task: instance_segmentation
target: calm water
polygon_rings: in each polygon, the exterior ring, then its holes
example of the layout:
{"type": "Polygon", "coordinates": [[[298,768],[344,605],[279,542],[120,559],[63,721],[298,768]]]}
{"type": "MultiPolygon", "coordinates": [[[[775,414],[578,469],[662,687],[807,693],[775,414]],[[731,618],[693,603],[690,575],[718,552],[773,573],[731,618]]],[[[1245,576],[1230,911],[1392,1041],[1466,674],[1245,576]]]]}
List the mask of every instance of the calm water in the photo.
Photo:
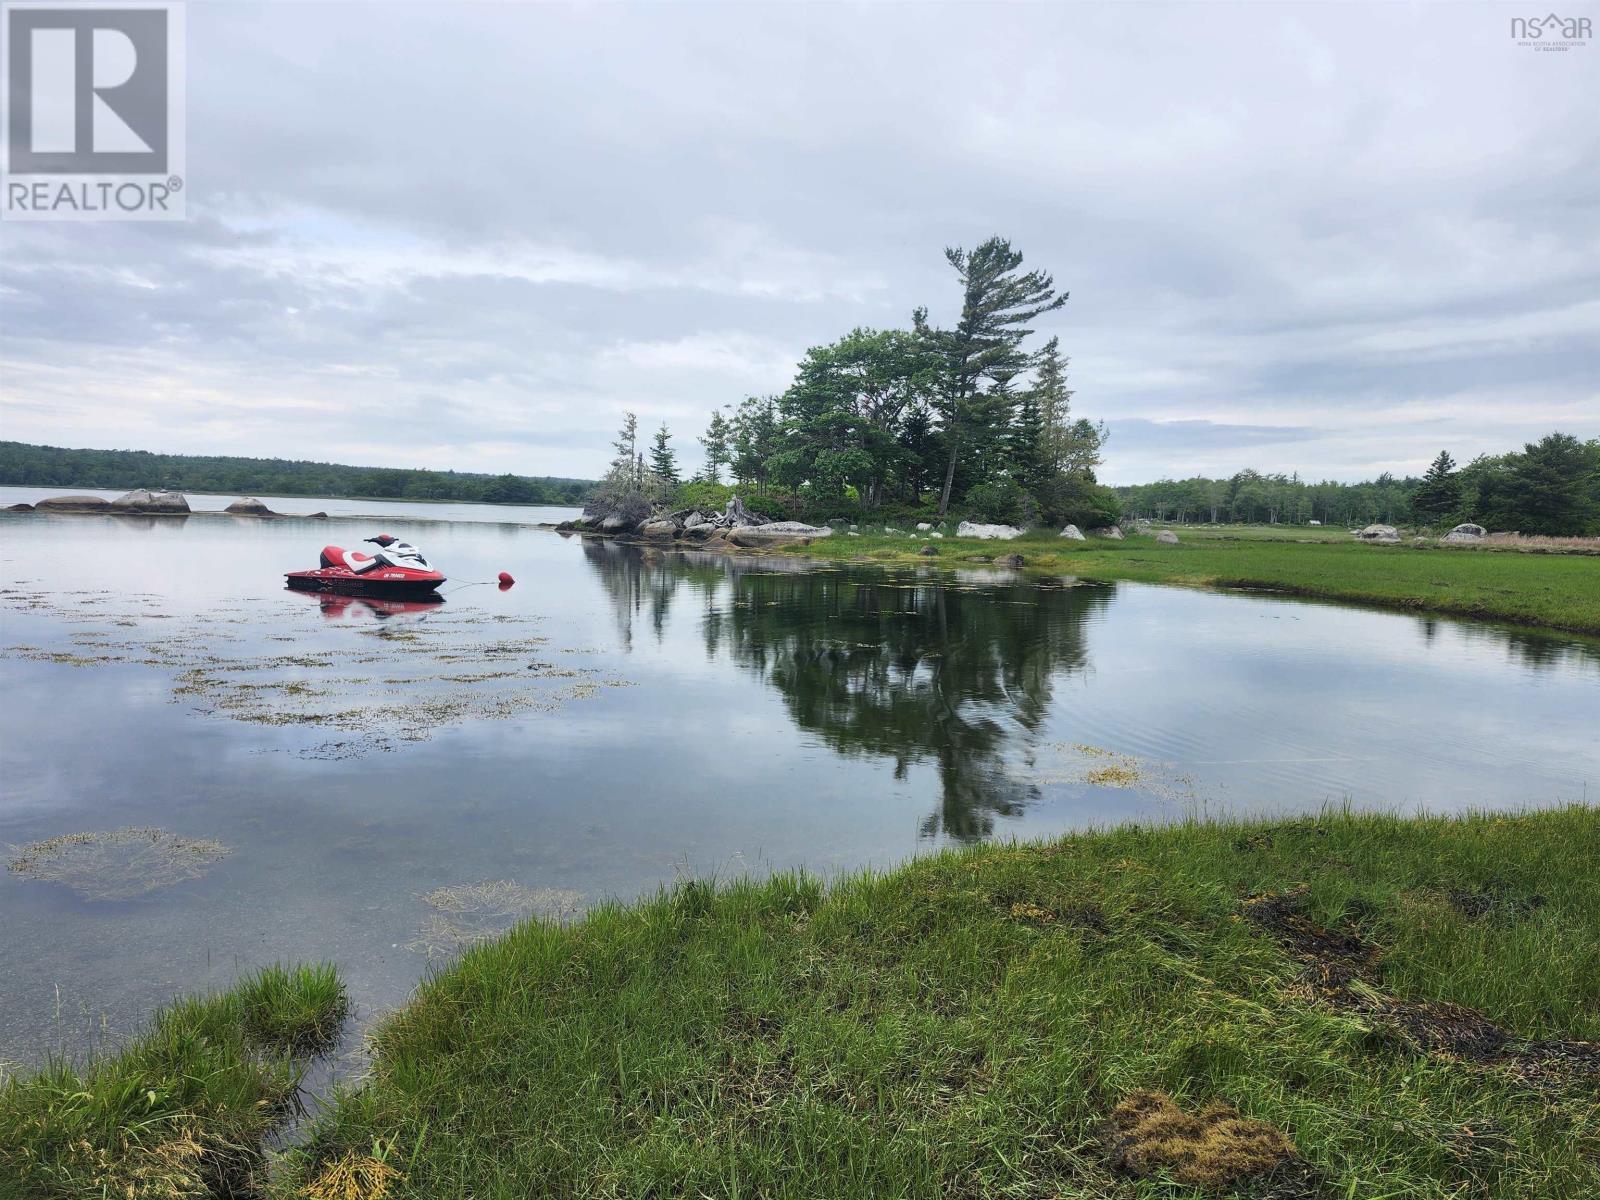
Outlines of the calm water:
{"type": "Polygon", "coordinates": [[[724,876],[802,865],[821,872],[888,863],[943,844],[1206,811],[1305,811],[1330,803],[1443,811],[1592,799],[1600,782],[1600,650],[1592,643],[1333,606],[1133,585],[1032,586],[991,571],[948,577],[645,551],[495,523],[389,524],[389,532],[417,541],[453,580],[444,605],[396,611],[283,591],[281,572],[313,564],[319,546],[376,532],[363,522],[0,517],[0,687],[0,842],[18,846],[71,833],[146,826],[222,843],[232,851],[203,874],[165,885],[138,875],[148,864],[83,865],[65,883],[0,871],[0,1058],[27,1060],[131,1029],[176,991],[226,984],[247,967],[278,960],[332,958],[343,968],[365,1019],[395,1005],[459,935],[503,925],[517,911],[572,911],[603,897],[633,895],[681,875],[724,876]],[[473,896],[449,912],[432,889],[495,881],[515,883],[513,904],[473,896]],[[513,590],[461,583],[516,574],[513,590]]]}

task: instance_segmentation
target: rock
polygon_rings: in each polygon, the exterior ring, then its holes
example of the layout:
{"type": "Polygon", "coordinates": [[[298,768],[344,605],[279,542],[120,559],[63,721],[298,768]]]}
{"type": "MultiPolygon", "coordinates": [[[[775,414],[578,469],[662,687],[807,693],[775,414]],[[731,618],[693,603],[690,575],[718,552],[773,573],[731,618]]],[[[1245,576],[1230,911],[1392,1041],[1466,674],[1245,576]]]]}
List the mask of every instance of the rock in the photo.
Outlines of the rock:
{"type": "Polygon", "coordinates": [[[1090,532],[1092,536],[1104,538],[1112,540],[1124,540],[1124,535],[1121,528],[1117,526],[1111,526],[1092,530],[1090,532]]]}
{"type": "Polygon", "coordinates": [[[848,536],[860,537],[861,536],[859,532],[854,530],[850,530],[846,532],[848,536]]]}
{"type": "Polygon", "coordinates": [[[906,532],[894,527],[886,525],[883,530],[884,534],[890,536],[898,536],[906,532]]]}
{"type": "Polygon", "coordinates": [[[719,531],[717,526],[708,521],[703,520],[700,524],[685,527],[682,531],[681,535],[684,539],[692,541],[704,541],[719,531]]]}
{"type": "Polygon", "coordinates": [[[829,537],[833,531],[829,526],[815,526],[797,521],[773,521],[754,528],[762,535],[782,534],[787,535],[799,535],[809,537],[829,537]]]}
{"type": "Polygon", "coordinates": [[[976,523],[964,520],[957,527],[957,536],[984,539],[1010,540],[1022,535],[1022,530],[1010,525],[976,523]]]}
{"type": "Polygon", "coordinates": [[[945,536],[943,532],[936,530],[931,532],[929,536],[936,539],[941,539],[945,536]]]}
{"type": "Polygon", "coordinates": [[[687,514],[683,519],[683,529],[686,530],[699,527],[708,523],[708,518],[697,510],[687,514]]]}
{"type": "Polygon", "coordinates": [[[810,535],[803,535],[790,532],[772,532],[765,526],[751,526],[736,527],[726,532],[726,540],[733,545],[748,548],[760,548],[764,549],[787,545],[808,545],[812,539],[810,535]]]}
{"type": "Polygon", "coordinates": [[[655,539],[672,539],[679,533],[678,523],[670,518],[658,518],[644,522],[639,528],[639,533],[645,537],[655,539]]]}
{"type": "Polygon", "coordinates": [[[1169,530],[1162,530],[1157,534],[1155,539],[1158,544],[1174,545],[1179,544],[1179,538],[1177,534],[1169,530]]]}
{"type": "Polygon", "coordinates": [[[1084,535],[1075,524],[1068,524],[1060,532],[1059,537],[1074,540],[1082,541],[1086,540],[1084,535]]]}
{"type": "Polygon", "coordinates": [[[929,557],[935,557],[939,555],[939,549],[931,544],[926,544],[921,547],[918,553],[922,556],[929,557]]]}
{"type": "Polygon", "coordinates": [[[1362,541],[1378,543],[1398,543],[1401,539],[1396,527],[1380,524],[1371,524],[1357,532],[1355,536],[1362,541]]]}
{"type": "Polygon", "coordinates": [[[934,528],[931,522],[918,522],[915,527],[918,532],[926,532],[934,528]]]}
{"type": "Polygon", "coordinates": [[[970,554],[962,557],[962,561],[984,563],[989,563],[993,561],[992,556],[980,554],[970,554]]]}
{"type": "Polygon", "coordinates": [[[1455,543],[1479,541],[1487,535],[1487,530],[1480,525],[1468,522],[1456,525],[1445,537],[1443,541],[1455,543]]]}
{"type": "Polygon", "coordinates": [[[324,511],[319,511],[308,515],[306,519],[323,520],[328,519],[328,514],[324,511]]]}
{"type": "Polygon", "coordinates": [[[35,503],[35,509],[41,511],[76,512],[86,512],[109,511],[111,506],[110,502],[101,497],[81,494],[73,494],[43,499],[35,503]]]}
{"type": "Polygon", "coordinates": [[[254,497],[239,499],[228,505],[223,511],[228,514],[267,517],[278,515],[261,501],[254,497]]]}
{"type": "Polygon", "coordinates": [[[600,522],[598,527],[601,533],[612,534],[621,533],[633,528],[635,523],[628,520],[622,515],[614,513],[603,518],[600,522]]]}
{"type": "Polygon", "coordinates": [[[1312,519],[1308,521],[1308,526],[1321,526],[1322,522],[1316,519],[1312,519]]]}
{"type": "Polygon", "coordinates": [[[996,566],[1013,568],[1023,566],[1025,561],[1024,557],[1017,553],[1010,553],[996,557],[993,561],[996,566]]]}
{"type": "Polygon", "coordinates": [[[6,511],[21,512],[30,512],[34,511],[34,505],[24,502],[8,506],[6,511]]]}
{"type": "Polygon", "coordinates": [[[111,503],[111,508],[116,511],[155,514],[187,515],[191,511],[186,499],[181,493],[165,491],[153,491],[146,489],[134,489],[111,503]]]}

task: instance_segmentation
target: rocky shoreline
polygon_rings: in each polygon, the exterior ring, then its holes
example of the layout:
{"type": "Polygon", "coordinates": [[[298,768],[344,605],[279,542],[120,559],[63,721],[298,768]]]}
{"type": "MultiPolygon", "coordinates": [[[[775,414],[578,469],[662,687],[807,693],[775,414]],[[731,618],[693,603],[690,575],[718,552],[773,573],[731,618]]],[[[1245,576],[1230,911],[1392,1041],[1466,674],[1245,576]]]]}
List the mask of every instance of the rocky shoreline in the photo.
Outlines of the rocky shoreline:
{"type": "Polygon", "coordinates": [[[807,545],[815,539],[834,535],[832,526],[817,526],[798,521],[776,520],[747,508],[738,496],[732,497],[722,512],[703,513],[695,508],[670,512],[629,511],[590,504],[581,517],[555,525],[557,532],[624,538],[658,543],[680,543],[706,549],[732,547],[758,549],[784,545],[807,545]]]}
{"type": "Polygon", "coordinates": [[[291,514],[275,512],[259,499],[252,497],[239,498],[221,510],[202,510],[198,513],[190,507],[185,495],[175,491],[144,489],[135,489],[114,500],[90,494],[67,494],[43,499],[33,503],[19,503],[8,506],[3,511],[21,513],[39,512],[44,513],[128,515],[186,518],[192,515],[222,515],[268,519],[327,519],[327,513],[291,514]]]}

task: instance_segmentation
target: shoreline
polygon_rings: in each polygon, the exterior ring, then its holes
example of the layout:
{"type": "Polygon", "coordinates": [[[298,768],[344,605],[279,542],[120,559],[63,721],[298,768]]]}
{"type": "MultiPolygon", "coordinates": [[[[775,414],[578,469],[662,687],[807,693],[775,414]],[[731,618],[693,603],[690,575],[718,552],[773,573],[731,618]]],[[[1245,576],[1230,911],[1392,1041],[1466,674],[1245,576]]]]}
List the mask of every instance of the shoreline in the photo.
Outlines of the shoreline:
{"type": "Polygon", "coordinates": [[[278,1200],[322,1194],[330,1179],[362,1171],[386,1180],[391,1198],[489,1194],[506,1178],[530,1194],[728,1194],[734,1176],[747,1194],[858,1197],[983,1192],[1093,1197],[1185,1178],[1182,1160],[1120,1155],[1104,1131],[1155,1093],[1186,1114],[1222,1103],[1277,1149],[1228,1179],[1228,1192],[1296,1180],[1297,1199],[1369,1194],[1376,1185],[1435,1200],[1472,1188],[1486,1198],[1584,1194],[1600,1185],[1592,1113],[1600,1069],[1600,1029],[1586,966],[1600,956],[1599,809],[1572,806],[1535,812],[1404,818],[1336,810],[1278,821],[1193,820],[951,850],[826,884],[797,873],[715,884],[690,879],[641,902],[603,905],[572,924],[532,920],[465,952],[377,1026],[370,1072],[329,1097],[298,1145],[272,1155],[264,1130],[238,1128],[240,1088],[281,1096],[286,1058],[238,1048],[260,1028],[281,1029],[299,1079],[314,1038],[343,999],[321,977],[319,998],[282,988],[274,1003],[301,1016],[246,1025],[231,992],[170,1011],[231,1014],[212,1036],[243,1064],[199,1079],[200,1041],[158,1056],[149,1037],[91,1066],[60,1065],[0,1083],[0,1157],[38,1197],[80,1195],[87,1171],[104,1181],[173,1169],[175,1138],[200,1147],[181,1165],[199,1172],[223,1147],[278,1200]],[[140,1139],[118,1138],[130,1070],[160,1101],[139,1107],[140,1139]]]}
{"type": "Polygon", "coordinates": [[[1089,581],[1154,583],[1220,592],[1265,592],[1301,599],[1334,601],[1402,615],[1447,617],[1583,638],[1600,638],[1600,558],[1593,554],[1462,547],[1376,547],[1330,540],[1264,541],[1226,538],[1196,539],[1178,548],[1159,546],[1153,537],[1131,534],[1123,540],[1089,543],[1091,549],[1064,550],[1056,540],[1035,535],[1004,542],[948,536],[937,542],[917,541],[907,550],[908,538],[866,535],[846,541],[839,531],[827,537],[776,539],[769,545],[739,546],[720,539],[695,543],[592,530],[556,530],[561,536],[591,538],[660,551],[811,560],[819,564],[937,568],[946,571],[993,566],[1039,580],[1069,577],[1089,581]],[[1492,596],[1474,598],[1428,594],[1432,579],[1397,594],[1341,582],[1308,583],[1290,578],[1297,566],[1293,555],[1314,556],[1330,553],[1357,556],[1435,554],[1452,556],[1449,561],[1487,567],[1494,560],[1516,560],[1533,576],[1588,572],[1594,579],[1575,580],[1561,604],[1579,606],[1577,612],[1540,613],[1518,608],[1492,596]],[[1233,575],[1226,570],[1199,574],[1187,571],[1186,550],[1192,546],[1217,556],[1230,551],[1238,555],[1283,553],[1290,559],[1269,576],[1233,575]],[[996,564],[994,560],[1009,552],[1022,555],[1021,565],[996,564]],[[1584,562],[1577,570],[1553,564],[1584,562]],[[927,545],[938,548],[935,556],[921,553],[927,545]]]}

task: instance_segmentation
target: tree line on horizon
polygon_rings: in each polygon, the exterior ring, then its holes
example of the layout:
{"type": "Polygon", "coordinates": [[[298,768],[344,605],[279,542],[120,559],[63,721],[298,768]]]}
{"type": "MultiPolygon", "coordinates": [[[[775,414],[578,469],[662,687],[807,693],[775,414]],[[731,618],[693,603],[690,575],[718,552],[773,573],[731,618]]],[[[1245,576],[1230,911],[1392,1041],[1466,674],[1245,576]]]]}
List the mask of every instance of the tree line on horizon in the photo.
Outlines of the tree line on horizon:
{"type": "Polygon", "coordinates": [[[1114,523],[1120,513],[1116,495],[1094,478],[1106,432],[1102,425],[1072,416],[1066,357],[1056,336],[1030,347],[1036,320],[1063,307],[1067,299],[1047,272],[1023,269],[1023,255],[997,236],[969,251],[955,246],[944,251],[962,296],[958,318],[950,329],[931,324],[925,306],[913,310],[908,328],[856,328],[837,340],[808,350],[786,391],[715,408],[699,441],[705,465],[691,480],[681,480],[668,427],[657,429],[646,457],[634,414],[627,413],[610,472],[595,493],[599,502],[634,508],[642,502],[713,506],[727,495],[726,479],[769,508],[809,519],[956,515],[1015,524],[1071,522],[1090,527],[1114,523]]]}
{"type": "Polygon", "coordinates": [[[1423,476],[1396,477],[1388,473],[1360,483],[1302,481],[1298,476],[1243,470],[1228,478],[1167,479],[1115,489],[1128,515],[1173,523],[1321,524],[1355,526],[1376,522],[1442,528],[1469,521],[1491,529],[1552,536],[1600,535],[1600,439],[1583,440],[1555,431],[1515,452],[1478,456],[1459,468],[1449,451],[1441,451],[1423,476]]]}
{"type": "Polygon", "coordinates": [[[105,489],[153,488],[228,495],[273,495],[344,498],[444,500],[488,503],[574,506],[582,503],[594,485],[593,480],[398,468],[376,468],[284,459],[160,454],[145,451],[73,449],[0,440],[0,485],[105,489]]]}

